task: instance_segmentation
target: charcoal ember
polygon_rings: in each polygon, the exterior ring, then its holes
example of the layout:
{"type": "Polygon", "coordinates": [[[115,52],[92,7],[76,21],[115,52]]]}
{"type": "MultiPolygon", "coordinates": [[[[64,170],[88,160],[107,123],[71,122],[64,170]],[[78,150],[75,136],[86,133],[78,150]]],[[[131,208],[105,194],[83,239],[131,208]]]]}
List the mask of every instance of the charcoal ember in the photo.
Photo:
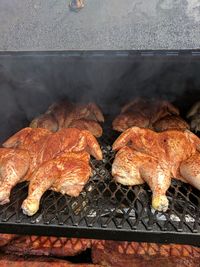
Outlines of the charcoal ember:
{"type": "Polygon", "coordinates": [[[122,267],[126,266],[133,267],[142,267],[146,266],[151,267],[159,267],[161,266],[170,267],[174,266],[179,267],[194,267],[199,266],[200,248],[195,247],[186,245],[181,245],[171,244],[165,245],[150,243],[123,242],[105,241],[99,241],[93,243],[92,250],[92,255],[93,263],[100,264],[107,266],[114,267],[122,267]]]}
{"type": "Polygon", "coordinates": [[[50,267],[48,266],[55,267],[99,267],[103,267],[99,265],[87,264],[84,263],[80,264],[74,264],[70,262],[69,261],[46,257],[32,257],[26,258],[8,255],[0,255],[0,266],[3,267],[28,267],[50,267]]]}
{"type": "Polygon", "coordinates": [[[16,237],[16,235],[12,234],[0,234],[0,247],[7,245],[8,243],[16,237]]]}
{"type": "Polygon", "coordinates": [[[62,237],[47,237],[41,236],[43,237],[35,236],[18,236],[18,238],[14,239],[4,247],[3,246],[3,251],[10,254],[10,253],[18,255],[24,255],[55,256],[61,257],[68,256],[73,256],[78,254],[81,252],[85,251],[86,249],[91,247],[91,240],[72,238],[71,239],[62,237]]]}

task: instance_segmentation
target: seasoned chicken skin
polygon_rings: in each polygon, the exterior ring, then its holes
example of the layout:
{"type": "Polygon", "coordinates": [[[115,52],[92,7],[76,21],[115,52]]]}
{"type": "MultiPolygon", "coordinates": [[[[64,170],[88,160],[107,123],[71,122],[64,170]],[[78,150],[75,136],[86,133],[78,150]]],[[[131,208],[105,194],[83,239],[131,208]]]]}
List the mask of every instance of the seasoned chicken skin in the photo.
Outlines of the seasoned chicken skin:
{"type": "Polygon", "coordinates": [[[82,119],[78,120],[72,121],[68,127],[69,128],[76,128],[81,130],[85,130],[86,129],[90,132],[96,137],[101,137],[103,133],[102,127],[101,127],[99,123],[93,120],[82,119]]]}
{"type": "Polygon", "coordinates": [[[9,198],[11,189],[19,182],[19,178],[23,179],[27,172],[28,172],[30,163],[30,159],[28,151],[21,149],[14,149],[0,148],[0,203],[1,205],[9,202],[9,198]]]}
{"type": "Polygon", "coordinates": [[[185,121],[179,116],[175,115],[168,115],[156,121],[153,125],[153,129],[158,132],[159,132],[172,129],[186,130],[187,128],[189,131],[190,127],[189,124],[185,121]]]}
{"type": "MultiPolygon", "coordinates": [[[[99,145],[96,139],[89,131],[76,129],[76,128],[63,129],[55,133],[52,133],[45,129],[35,128],[37,129],[28,128],[24,128],[6,141],[3,145],[4,148],[0,148],[0,175],[1,181],[0,203],[3,204],[9,202],[9,197],[11,189],[18,183],[22,181],[41,178],[39,188],[40,192],[43,192],[47,186],[45,180],[48,179],[51,186],[53,184],[49,181],[52,179],[51,174],[58,171],[58,176],[54,176],[55,181],[58,177],[62,177],[63,184],[65,184],[64,179],[69,182],[73,175],[69,173],[78,173],[78,179],[80,179],[80,183],[72,189],[66,189],[66,193],[74,195],[74,191],[79,192],[83,185],[81,181],[86,182],[91,173],[88,161],[89,154],[93,155],[98,160],[102,160],[102,153],[99,145]],[[43,171],[44,166],[45,166],[45,176],[41,177],[40,175],[43,171]],[[72,167],[73,160],[76,164],[75,167],[72,167]],[[70,166],[64,161],[71,162],[70,166]],[[84,152],[87,154],[78,154],[84,152]],[[54,158],[56,161],[51,162],[54,158]],[[73,154],[77,152],[77,156],[73,154]],[[69,156],[64,154],[69,153],[69,156]],[[88,165],[86,168],[86,161],[88,165]],[[48,165],[42,165],[46,163],[48,165]]],[[[32,189],[32,181],[30,187],[30,192],[32,189]]]]}
{"type": "Polygon", "coordinates": [[[63,128],[76,128],[85,130],[89,130],[94,136],[99,137],[102,135],[102,129],[99,123],[104,122],[104,118],[102,113],[99,107],[94,103],[89,103],[85,105],[81,104],[73,104],[67,101],[63,100],[50,106],[46,112],[33,120],[30,125],[30,127],[35,128],[45,128],[51,131],[55,132],[63,128]]]}
{"type": "Polygon", "coordinates": [[[92,173],[91,168],[89,164],[90,157],[87,152],[81,152],[77,153],[71,152],[67,152],[56,158],[45,162],[38,167],[31,175],[30,180],[28,195],[27,199],[23,202],[22,207],[24,213],[31,216],[37,212],[39,208],[40,200],[43,194],[49,189],[65,194],[75,197],[79,195],[92,173]]]}
{"type": "Polygon", "coordinates": [[[189,183],[200,190],[200,139],[188,130],[183,131],[177,130],[169,130],[159,133],[157,133],[149,129],[143,129],[136,127],[132,127],[120,135],[113,145],[113,150],[118,151],[112,166],[112,174],[115,180],[120,183],[126,185],[133,185],[140,184],[147,182],[151,189],[153,194],[152,205],[154,209],[161,211],[166,211],[168,207],[168,202],[166,194],[171,182],[171,178],[175,178],[187,183],[189,183]]]}
{"type": "Polygon", "coordinates": [[[157,131],[162,131],[168,129],[187,129],[188,127],[187,123],[179,116],[179,110],[167,101],[159,100],[150,100],[138,98],[126,105],[122,108],[121,113],[114,119],[113,124],[113,129],[117,131],[122,132],[126,130],[131,127],[136,126],[142,128],[146,128],[153,129],[157,131]]]}

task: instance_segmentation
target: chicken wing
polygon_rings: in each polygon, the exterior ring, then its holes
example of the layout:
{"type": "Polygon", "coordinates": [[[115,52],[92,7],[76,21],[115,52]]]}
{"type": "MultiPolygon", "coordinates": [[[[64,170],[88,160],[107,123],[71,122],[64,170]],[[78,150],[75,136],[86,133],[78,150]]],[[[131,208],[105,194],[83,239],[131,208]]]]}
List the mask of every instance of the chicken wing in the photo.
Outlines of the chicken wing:
{"type": "Polygon", "coordinates": [[[30,127],[35,128],[45,128],[53,132],[55,132],[64,127],[65,118],[68,113],[72,112],[74,105],[66,100],[61,100],[63,101],[60,101],[51,105],[44,114],[41,115],[34,119],[33,120],[30,124],[30,127]]]}
{"type": "Polygon", "coordinates": [[[53,132],[56,132],[59,128],[57,120],[56,120],[52,114],[43,114],[37,117],[38,118],[33,119],[29,126],[32,128],[44,128],[49,130],[53,132]]]}
{"type": "Polygon", "coordinates": [[[165,194],[171,183],[171,178],[179,179],[181,181],[190,183],[198,189],[200,189],[200,139],[188,130],[183,131],[177,130],[169,130],[157,133],[149,129],[143,129],[136,127],[132,127],[120,135],[113,145],[113,150],[119,150],[113,163],[112,172],[113,177],[119,182],[125,185],[133,185],[147,182],[151,189],[153,194],[152,205],[156,210],[162,211],[166,211],[168,207],[168,201],[165,194]]]}
{"type": "Polygon", "coordinates": [[[149,104],[148,106],[147,100],[139,98],[138,98],[123,106],[120,114],[114,119],[112,126],[113,124],[113,129],[117,131],[122,132],[131,127],[134,126],[142,127],[147,128],[149,127],[150,121],[148,111],[149,104]]]}
{"type": "Polygon", "coordinates": [[[33,167],[42,163],[47,160],[51,159],[56,156],[57,156],[63,152],[79,152],[85,150],[89,151],[93,156],[100,160],[102,159],[102,153],[99,145],[96,139],[89,131],[85,130],[81,130],[74,128],[64,128],[54,134],[46,129],[38,128],[33,129],[31,128],[24,128],[4,142],[2,146],[6,148],[14,148],[23,149],[29,151],[31,158],[33,167]]]}
{"type": "Polygon", "coordinates": [[[102,136],[103,132],[102,128],[99,124],[99,123],[93,120],[79,119],[81,120],[76,120],[71,122],[73,123],[69,124],[68,128],[76,128],[82,130],[87,130],[93,134],[94,136],[98,138],[102,136]]]}
{"type": "MultiPolygon", "coordinates": [[[[28,147],[32,147],[40,142],[44,142],[49,135],[51,135],[51,133],[49,130],[41,128],[33,129],[29,127],[25,127],[27,128],[24,128],[9,138],[4,142],[2,146],[8,148],[16,148],[27,149],[28,147]]],[[[38,145],[37,148],[38,150],[38,145]]]]}

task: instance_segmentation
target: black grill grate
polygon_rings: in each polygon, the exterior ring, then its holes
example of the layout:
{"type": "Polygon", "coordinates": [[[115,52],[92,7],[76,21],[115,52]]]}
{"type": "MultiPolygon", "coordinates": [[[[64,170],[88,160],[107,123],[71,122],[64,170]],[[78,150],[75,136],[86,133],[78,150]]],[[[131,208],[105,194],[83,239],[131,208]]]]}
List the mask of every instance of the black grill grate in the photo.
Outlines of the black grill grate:
{"type": "Polygon", "coordinates": [[[73,198],[50,191],[46,192],[41,201],[41,207],[38,213],[31,217],[28,217],[22,213],[20,207],[27,194],[27,185],[24,183],[17,185],[12,191],[10,203],[0,207],[0,232],[9,233],[31,234],[40,235],[50,235],[74,237],[136,241],[175,243],[181,243],[198,245],[200,242],[200,202],[199,191],[190,186],[174,180],[167,194],[170,204],[170,208],[166,213],[156,212],[151,209],[151,192],[147,185],[128,187],[123,186],[114,182],[110,172],[114,154],[111,150],[111,145],[118,135],[112,131],[105,128],[104,135],[100,140],[104,155],[104,159],[101,163],[93,159],[91,163],[94,171],[94,175],[86,185],[84,190],[78,198],[73,198]]]}

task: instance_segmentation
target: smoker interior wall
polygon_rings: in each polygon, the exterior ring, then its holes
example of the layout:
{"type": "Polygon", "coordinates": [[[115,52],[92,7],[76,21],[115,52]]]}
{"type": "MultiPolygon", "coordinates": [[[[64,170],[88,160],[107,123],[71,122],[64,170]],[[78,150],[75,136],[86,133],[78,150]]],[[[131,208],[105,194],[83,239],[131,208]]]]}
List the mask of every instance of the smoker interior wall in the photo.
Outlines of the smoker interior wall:
{"type": "Polygon", "coordinates": [[[192,103],[200,98],[200,61],[194,57],[190,56],[149,56],[133,55],[129,56],[125,55],[117,55],[110,53],[104,53],[102,56],[94,53],[79,54],[67,52],[57,53],[22,53],[0,54],[0,142],[13,133],[25,125],[35,116],[45,111],[52,102],[65,97],[75,101],[96,101],[103,109],[105,113],[114,115],[119,111],[120,105],[137,96],[157,97],[164,98],[176,103],[181,109],[183,113],[189,108],[192,103]]]}

